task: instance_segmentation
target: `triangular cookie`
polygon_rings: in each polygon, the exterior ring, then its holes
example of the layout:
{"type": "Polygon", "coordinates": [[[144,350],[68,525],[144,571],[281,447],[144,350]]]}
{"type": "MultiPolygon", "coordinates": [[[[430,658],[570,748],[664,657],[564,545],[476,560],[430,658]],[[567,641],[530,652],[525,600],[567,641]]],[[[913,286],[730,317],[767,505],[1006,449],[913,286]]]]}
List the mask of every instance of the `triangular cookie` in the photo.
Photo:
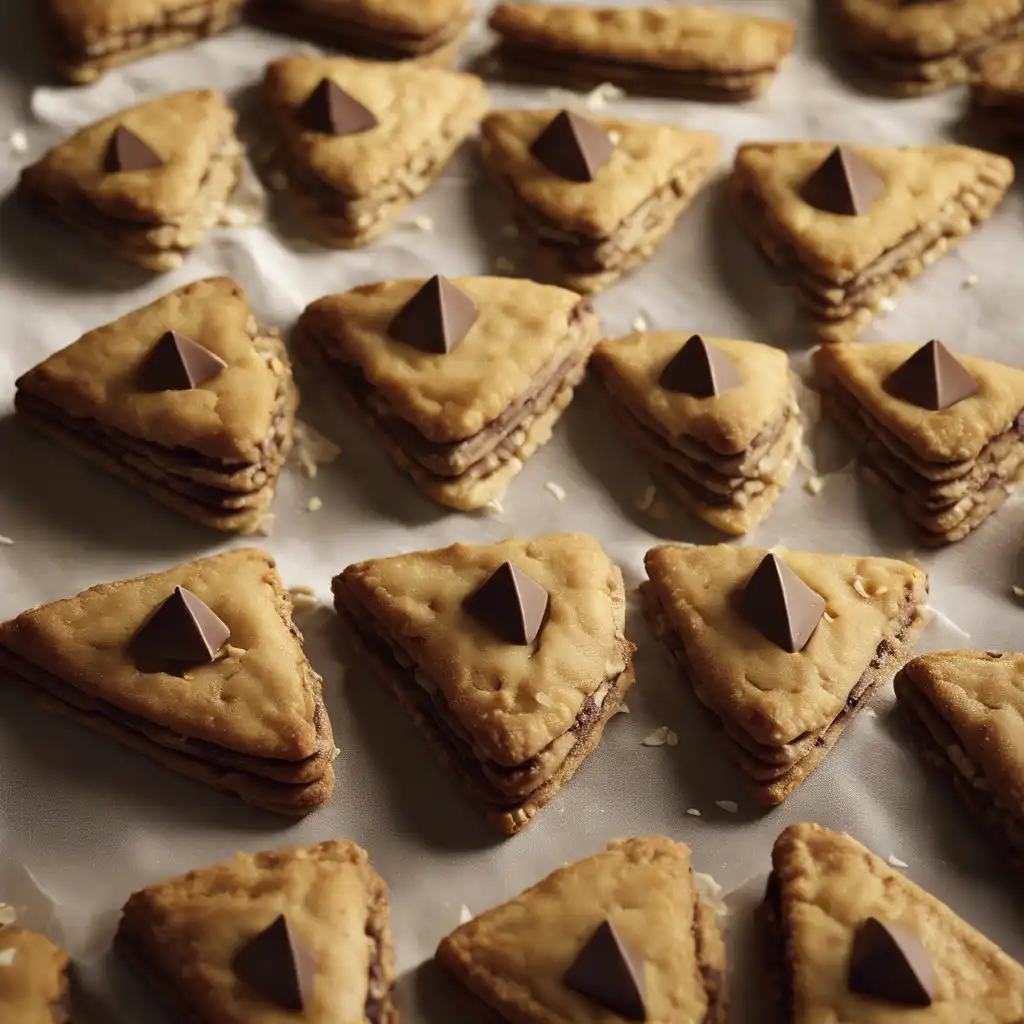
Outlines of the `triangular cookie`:
{"type": "Polygon", "coordinates": [[[772,979],[779,1024],[815,1024],[820,1021],[914,1021],[923,1024],[949,1024],[969,1021],[987,1024],[1017,1024],[1024,1016],[1024,968],[935,898],[851,838],[805,822],[785,829],[776,842],[772,853],[773,868],[761,914],[765,960],[772,979]],[[925,962],[935,977],[930,1005],[921,1007],[897,1001],[890,985],[888,999],[850,991],[850,971],[855,942],[870,918],[901,929],[924,948],[925,962]]]}
{"type": "Polygon", "coordinates": [[[923,609],[928,587],[926,574],[911,564],[891,559],[766,550],[722,545],[704,547],[667,544],[650,549],[644,561],[650,579],[640,587],[645,609],[659,638],[669,647],[683,676],[723,730],[723,745],[750,781],[756,798],[769,805],[783,802],[823,760],[853,716],[904,661],[924,624],[923,609]],[[772,617],[787,611],[763,602],[773,594],[760,591],[756,596],[763,607],[754,607],[748,586],[763,561],[772,554],[825,602],[824,612],[800,649],[792,652],[771,638],[779,631],[767,628],[772,617]]]}
{"type": "Polygon", "coordinates": [[[1006,848],[1018,865],[1024,869],[1024,654],[967,650],[927,654],[911,659],[896,677],[895,688],[900,704],[915,725],[927,759],[945,772],[985,828],[1006,848]]]}
{"type": "Polygon", "coordinates": [[[376,63],[351,59],[293,56],[269,64],[264,85],[279,143],[277,160],[288,180],[294,200],[318,238],[326,244],[347,248],[365,245],[383,234],[412,199],[430,186],[490,106],[482,80],[473,75],[408,63],[376,63]],[[335,85],[372,115],[376,125],[342,134],[311,130],[307,119],[299,115],[304,105],[325,80],[335,85]]]}
{"type": "Polygon", "coordinates": [[[640,837],[612,842],[605,851],[563,867],[512,900],[474,918],[441,941],[436,957],[458,980],[501,1018],[529,1024],[574,1024],[581,1021],[637,1019],[684,1024],[724,1024],[728,1008],[724,949],[715,915],[698,897],[687,846],[662,837],[640,837]],[[625,1018],[568,985],[566,976],[597,931],[609,923],[642,976],[645,1016],[625,1018]]]}
{"type": "Polygon", "coordinates": [[[734,101],[752,98],[766,90],[792,46],[796,31],[794,22],[735,14],[705,6],[657,5],[610,8],[577,4],[535,3],[498,3],[490,15],[489,25],[502,39],[495,53],[502,71],[511,78],[585,89],[610,81],[632,93],[734,101]]]}
{"type": "Polygon", "coordinates": [[[311,1022],[372,1021],[378,1024],[397,1024],[398,1015],[392,1000],[395,968],[387,887],[369,864],[366,852],[352,842],[338,839],[311,846],[237,855],[234,859],[149,886],[133,894],[124,905],[115,946],[189,1019],[227,1024],[271,1024],[296,1018],[311,1022]],[[271,944],[263,950],[261,975],[255,979],[247,968],[253,942],[282,917],[303,956],[303,982],[299,994],[301,1008],[295,1007],[278,983],[292,971],[287,949],[271,944]]]}
{"type": "Polygon", "coordinates": [[[962,385],[950,396],[960,399],[941,409],[926,408],[902,396],[906,389],[894,386],[900,369],[919,353],[918,345],[896,342],[870,345],[841,344],[821,347],[814,356],[827,409],[862,446],[862,457],[897,491],[907,512],[930,545],[959,541],[1000,507],[1024,470],[1024,438],[1015,424],[1024,407],[1024,370],[956,353],[954,357],[974,382],[977,390],[960,398],[967,390],[962,385]]]}
{"type": "Polygon", "coordinates": [[[241,171],[241,147],[234,133],[235,116],[222,94],[208,89],[167,95],[117,113],[75,133],[22,172],[19,192],[48,212],[126,258],[151,270],[169,270],[181,265],[184,256],[218,220],[241,171]],[[134,163],[119,171],[108,158],[116,134],[126,129],[160,160],[159,165],[134,163]]]}
{"type": "Polygon", "coordinates": [[[391,457],[430,499],[461,510],[477,509],[500,497],[531,455],[546,442],[581,379],[601,325],[590,304],[571,291],[522,279],[491,277],[462,277],[446,282],[476,305],[477,315],[456,345],[446,352],[437,351],[437,317],[423,303],[412,303],[422,323],[418,331],[407,315],[411,300],[425,289],[423,280],[402,280],[365,285],[312,302],[303,313],[292,336],[294,347],[320,366],[345,400],[380,438],[391,457]]]}
{"type": "Polygon", "coordinates": [[[721,393],[712,395],[692,381],[692,368],[682,377],[678,371],[680,356],[694,344],[687,332],[643,332],[599,343],[591,361],[608,396],[614,414],[656,478],[679,502],[716,528],[733,535],[748,532],[770,512],[795,467],[802,435],[786,352],[760,343],[707,336],[702,342],[720,363],[721,393]]]}
{"type": "Polygon", "coordinates": [[[870,323],[881,303],[901,293],[906,285],[991,213],[1014,179],[1013,164],[1006,158],[967,146],[943,145],[894,148],[848,146],[883,178],[886,186],[863,215],[849,216],[821,209],[808,202],[804,187],[837,146],[833,142],[788,142],[784,143],[752,143],[741,146],[736,155],[732,183],[737,211],[743,226],[785,280],[796,289],[798,300],[807,308],[817,335],[824,341],[853,341],[870,323]]]}
{"type": "Polygon", "coordinates": [[[62,712],[174,770],[237,795],[252,804],[287,814],[304,814],[328,799],[332,792],[334,746],[319,679],[303,653],[300,635],[291,621],[291,606],[270,556],[255,548],[242,548],[138,578],[96,586],[72,598],[37,607],[0,626],[0,680],[28,692],[49,710],[62,712]],[[151,619],[175,593],[181,587],[229,629],[229,637],[208,659],[201,652],[185,662],[179,657],[158,658],[141,640],[151,619]]]}
{"type": "Polygon", "coordinates": [[[0,927],[0,1019],[11,1024],[70,1024],[72,1011],[68,971],[69,962],[67,953],[44,936],[17,926],[0,927]]]}
{"type": "Polygon", "coordinates": [[[372,668],[388,682],[442,760],[452,767],[498,828],[509,835],[517,831],[569,781],[600,740],[605,725],[632,684],[632,644],[624,637],[625,595],[621,573],[592,538],[576,534],[557,534],[485,545],[458,544],[442,549],[368,560],[348,567],[332,581],[336,608],[349,637],[372,668]],[[499,601],[498,616],[482,615],[476,603],[481,588],[508,562],[549,598],[539,631],[532,639],[502,627],[499,615],[516,616],[515,602],[499,601]]]}
{"type": "Polygon", "coordinates": [[[15,407],[32,425],[74,451],[182,513],[218,529],[251,533],[259,526],[274,497],[277,478],[292,444],[292,428],[298,397],[284,345],[275,330],[258,328],[243,289],[229,278],[219,277],[191,283],[136,311],[89,332],[21,376],[16,383],[15,407]],[[182,388],[178,379],[154,380],[153,360],[168,330],[183,335],[226,366],[194,387],[182,388]]]}
{"type": "Polygon", "coordinates": [[[532,146],[559,112],[555,110],[502,110],[486,117],[481,127],[481,154],[491,175],[507,194],[520,233],[535,245],[538,268],[555,282],[587,294],[612,284],[623,272],[646,262],[654,248],[664,239],[716,167],[718,147],[716,136],[668,125],[586,115],[586,119],[603,131],[615,146],[610,158],[596,170],[593,181],[575,181],[557,174],[536,157],[532,146]],[[642,224],[635,215],[643,207],[642,224]]]}

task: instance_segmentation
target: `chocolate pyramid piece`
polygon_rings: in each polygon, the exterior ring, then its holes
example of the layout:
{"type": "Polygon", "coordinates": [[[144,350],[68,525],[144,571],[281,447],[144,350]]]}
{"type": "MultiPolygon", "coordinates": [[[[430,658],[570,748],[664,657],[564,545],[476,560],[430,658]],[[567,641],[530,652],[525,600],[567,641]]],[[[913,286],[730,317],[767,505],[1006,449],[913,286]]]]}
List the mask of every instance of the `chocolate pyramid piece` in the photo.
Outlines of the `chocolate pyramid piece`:
{"type": "Polygon", "coordinates": [[[773,553],[767,553],[747,583],[742,598],[743,609],[748,619],[771,641],[784,650],[793,653],[800,651],[805,647],[822,617],[826,607],[826,601],[799,578],[786,564],[773,553]]]}
{"type": "Polygon", "coordinates": [[[388,327],[388,336],[427,353],[448,354],[466,335],[478,317],[478,310],[475,302],[443,276],[435,275],[422,286],[394,317],[388,327]]]}
{"type": "Polygon", "coordinates": [[[978,384],[967,369],[940,341],[932,340],[916,351],[885,380],[885,389],[892,395],[925,409],[940,411],[950,407],[976,393],[978,389],[978,384]]]}
{"type": "Polygon", "coordinates": [[[199,597],[183,587],[177,586],[172,595],[163,602],[144,624],[135,636],[134,645],[137,655],[146,661],[169,661],[189,664],[212,663],[230,636],[230,629],[199,597]]]}
{"type": "Polygon", "coordinates": [[[884,189],[885,181],[865,159],[852,149],[844,146],[837,146],[804,184],[803,199],[811,205],[826,212],[849,216],[859,216],[867,213],[874,201],[884,189]]]}
{"type": "Polygon", "coordinates": [[[111,137],[104,160],[103,169],[108,173],[152,170],[163,166],[163,160],[150,146],[130,130],[122,126],[118,126],[111,137]]]}
{"type": "Polygon", "coordinates": [[[549,596],[546,590],[527,576],[511,562],[504,562],[466,601],[466,608],[505,642],[522,645],[532,644],[540,631],[548,608],[549,596]]]}
{"type": "Polygon", "coordinates": [[[279,914],[273,922],[239,951],[234,960],[234,969],[239,978],[279,1006],[300,1013],[308,1008],[314,989],[316,977],[316,960],[310,949],[296,936],[284,914],[279,914]]]}
{"type": "Polygon", "coordinates": [[[151,391],[188,390],[199,386],[219,374],[228,365],[220,357],[181,333],[171,330],[163,334],[142,367],[141,382],[146,389],[151,391]]]}
{"type": "Polygon", "coordinates": [[[376,127],[379,121],[371,111],[333,81],[325,77],[320,81],[297,111],[298,121],[308,130],[323,134],[342,136],[359,133],[376,127]]]}
{"type": "Polygon", "coordinates": [[[723,353],[710,344],[700,334],[693,334],[677,353],[666,365],[659,379],[660,386],[668,390],[703,398],[716,396],[741,384],[742,377],[737,366],[723,353]]]}
{"type": "Polygon", "coordinates": [[[532,155],[553,173],[568,180],[579,182],[593,182],[596,173],[610,158],[615,148],[610,136],[595,123],[577,114],[564,110],[554,117],[535,139],[531,147],[532,155]]]}
{"type": "Polygon", "coordinates": [[[633,957],[610,921],[605,920],[589,940],[564,976],[566,986],[616,1014],[629,1020],[646,1021],[645,992],[642,962],[633,957]]]}
{"type": "Polygon", "coordinates": [[[900,926],[882,921],[875,917],[868,917],[855,934],[850,963],[848,983],[851,991],[895,1004],[922,1007],[931,1005],[936,980],[933,966],[927,952],[915,934],[900,926]]]}

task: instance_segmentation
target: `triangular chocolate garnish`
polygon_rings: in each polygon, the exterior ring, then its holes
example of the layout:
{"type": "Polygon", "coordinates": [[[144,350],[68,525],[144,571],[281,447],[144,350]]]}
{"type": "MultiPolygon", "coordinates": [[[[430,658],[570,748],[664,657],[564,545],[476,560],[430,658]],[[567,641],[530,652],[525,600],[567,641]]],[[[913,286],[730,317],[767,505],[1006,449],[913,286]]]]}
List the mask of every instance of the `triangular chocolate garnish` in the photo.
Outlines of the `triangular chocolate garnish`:
{"type": "Polygon", "coordinates": [[[197,387],[214,377],[227,367],[227,363],[214,353],[186,336],[175,331],[167,331],[160,338],[141,368],[140,383],[148,391],[187,390],[197,387]]]}
{"type": "Polygon", "coordinates": [[[365,106],[333,81],[325,76],[298,109],[296,116],[303,127],[314,132],[336,136],[342,136],[359,133],[376,127],[378,123],[376,116],[365,106]]]}
{"type": "Polygon", "coordinates": [[[742,595],[742,607],[747,618],[768,639],[784,650],[792,653],[800,651],[805,647],[826,609],[826,601],[805,583],[780,559],[773,553],[767,553],[748,581],[742,595]]]}
{"type": "Polygon", "coordinates": [[[447,354],[466,336],[478,317],[478,310],[475,302],[442,275],[436,275],[425,283],[397,313],[388,325],[388,336],[425,352],[436,354],[447,354]]]}
{"type": "Polygon", "coordinates": [[[899,1005],[923,1007],[931,1005],[936,982],[935,972],[927,952],[916,935],[899,925],[884,922],[874,917],[868,917],[855,933],[849,968],[848,983],[851,991],[899,1005]]]}
{"type": "Polygon", "coordinates": [[[610,921],[605,920],[592,935],[564,976],[565,985],[613,1013],[632,1021],[647,1021],[643,963],[635,960],[610,921]]]}
{"type": "Polygon", "coordinates": [[[805,183],[802,194],[804,200],[811,205],[826,212],[849,216],[859,216],[867,213],[872,204],[885,188],[885,181],[871,165],[853,149],[845,146],[837,146],[819,166],[805,183]]]}
{"type": "Polygon", "coordinates": [[[137,656],[147,663],[168,661],[189,664],[211,663],[230,636],[230,629],[202,600],[189,590],[179,586],[153,613],[135,635],[133,645],[137,656]]]}
{"type": "Polygon", "coordinates": [[[968,370],[940,341],[932,340],[920,348],[890,374],[885,382],[885,389],[892,395],[925,409],[938,411],[948,408],[978,392],[978,384],[968,370]]]}
{"type": "Polygon", "coordinates": [[[659,384],[664,389],[703,398],[716,396],[742,383],[742,377],[738,368],[729,358],[698,334],[693,334],[676,354],[665,366],[659,378],[659,384]]]}
{"type": "Polygon", "coordinates": [[[536,138],[531,147],[531,154],[549,170],[564,179],[579,182],[593,181],[596,173],[611,157],[615,147],[611,138],[599,125],[577,114],[563,110],[552,119],[536,138]]]}
{"type": "Polygon", "coordinates": [[[148,144],[127,128],[118,126],[111,137],[105,156],[103,166],[104,172],[111,173],[152,170],[163,166],[163,160],[148,144]]]}
{"type": "Polygon", "coordinates": [[[467,598],[465,604],[471,614],[507,643],[525,645],[533,643],[540,631],[548,608],[549,598],[548,592],[510,562],[503,562],[484,583],[467,598]]]}
{"type": "Polygon", "coordinates": [[[267,928],[249,941],[236,955],[233,965],[236,974],[248,985],[282,1008],[298,1012],[306,1010],[310,1004],[316,981],[316,961],[312,952],[295,934],[284,914],[280,914],[267,928]]]}

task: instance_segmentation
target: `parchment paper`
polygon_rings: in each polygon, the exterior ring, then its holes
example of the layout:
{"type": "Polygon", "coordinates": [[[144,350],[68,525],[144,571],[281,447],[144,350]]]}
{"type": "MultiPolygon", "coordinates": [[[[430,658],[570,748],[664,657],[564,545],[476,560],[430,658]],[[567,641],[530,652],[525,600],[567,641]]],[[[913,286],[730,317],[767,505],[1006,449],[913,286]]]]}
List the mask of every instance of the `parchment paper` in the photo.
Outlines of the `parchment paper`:
{"type": "MultiPolygon", "coordinates": [[[[391,696],[343,649],[328,606],[299,616],[313,664],[322,675],[340,754],[334,802],[294,825],[185,780],[0,691],[0,899],[23,908],[26,921],[67,943],[78,965],[86,1022],[164,1021],[153,995],[107,952],[119,906],[140,885],[248,850],[346,836],[365,846],[391,887],[404,1019],[441,1024],[456,1017],[445,982],[428,962],[439,938],[458,924],[463,906],[474,913],[510,897],[557,866],[629,834],[663,833],[691,844],[697,869],[712,874],[728,895],[737,1022],[757,1020],[757,974],[750,957],[749,913],[760,894],[774,837],[787,823],[808,819],[851,832],[1020,958],[1024,953],[1024,908],[1012,898],[1021,888],[945,785],[921,763],[887,694],[851,726],[827,761],[781,809],[758,810],[632,603],[628,629],[640,648],[630,714],[618,716],[574,782],[516,839],[500,842],[429,753],[391,696]],[[643,737],[665,724],[679,735],[678,746],[642,746],[643,737]]],[[[244,284],[260,316],[286,329],[309,300],[365,282],[402,276],[494,272],[499,260],[524,268],[501,203],[468,154],[463,153],[395,231],[369,250],[336,254],[293,240],[287,222],[215,230],[180,270],[154,279],[104,255],[16,203],[8,194],[19,168],[69,131],[124,106],[177,88],[225,88],[259,127],[258,83],[266,60],[294,51],[296,43],[247,28],[113,72],[88,89],[52,88],[29,4],[7,3],[0,9],[0,185],[7,194],[0,208],[0,533],[14,542],[0,545],[0,615],[243,542],[206,532],[35,436],[12,419],[11,396],[16,375],[86,331],[193,279],[226,271],[244,284]]],[[[549,443],[515,481],[498,515],[450,514],[420,498],[369,437],[315,384],[307,387],[302,415],[339,441],[342,455],[310,481],[289,469],[280,482],[273,536],[258,540],[276,556],[286,585],[310,586],[327,606],[330,577],[353,560],[420,548],[556,530],[588,531],[601,541],[635,588],[646,549],[662,538],[711,543],[721,538],[659,498],[646,513],[634,507],[650,482],[620,437],[591,385],[582,389],[549,443]],[[312,496],[323,499],[319,512],[305,511],[312,496]]],[[[608,110],[716,131],[723,141],[723,173],[740,140],[806,137],[892,144],[922,143],[962,137],[963,92],[910,101],[879,100],[849,85],[810,0],[731,1],[722,7],[797,18],[799,49],[765,99],[738,107],[624,98],[608,110]]],[[[734,223],[720,180],[703,193],[650,264],[596,302],[611,336],[639,325],[757,339],[790,348],[800,370],[809,340],[794,305],[734,223]]],[[[1021,201],[1016,188],[989,223],[923,275],[895,310],[877,321],[868,339],[946,340],[957,349],[1020,365],[1021,201]]],[[[814,422],[808,462],[825,483],[816,497],[805,490],[803,469],[750,543],[820,551],[906,555],[914,541],[888,493],[849,466],[853,451],[829,423],[814,422]]],[[[1024,506],[1014,501],[959,546],[918,556],[931,575],[935,617],[918,649],[1019,647],[1021,610],[1013,595],[1024,506]]],[[[564,104],[564,96],[493,84],[494,106],[564,104]]],[[[235,220],[252,220],[260,196],[251,190],[236,205],[235,220]]],[[[468,53],[487,48],[487,31],[478,25],[468,53]]]]}

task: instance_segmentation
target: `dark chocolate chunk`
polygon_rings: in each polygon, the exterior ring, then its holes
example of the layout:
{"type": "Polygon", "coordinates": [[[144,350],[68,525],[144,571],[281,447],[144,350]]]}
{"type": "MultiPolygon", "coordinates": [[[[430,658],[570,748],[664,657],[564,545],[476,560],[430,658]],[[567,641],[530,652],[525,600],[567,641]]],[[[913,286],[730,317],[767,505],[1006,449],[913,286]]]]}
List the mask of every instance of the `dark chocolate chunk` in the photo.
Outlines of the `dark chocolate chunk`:
{"type": "Polygon", "coordinates": [[[978,389],[977,383],[965,366],[940,341],[932,340],[917,350],[885,379],[885,388],[893,396],[925,409],[941,411],[975,394],[978,389]]]}
{"type": "Polygon", "coordinates": [[[435,275],[424,284],[398,312],[389,324],[388,334],[391,338],[432,354],[447,354],[466,336],[478,317],[478,310],[474,301],[442,275],[435,275]]]}
{"type": "Polygon", "coordinates": [[[524,645],[531,644],[539,634],[549,605],[548,592],[510,562],[505,562],[494,571],[483,584],[466,599],[467,610],[506,643],[524,645]]]}
{"type": "Polygon", "coordinates": [[[742,377],[737,366],[723,353],[706,341],[701,335],[696,334],[691,336],[664,368],[659,379],[660,386],[668,390],[703,398],[716,396],[742,383],[742,377]]]}
{"type": "Polygon", "coordinates": [[[311,950],[296,936],[284,914],[280,914],[266,929],[251,939],[235,956],[233,965],[235,972],[246,984],[255,989],[272,1002],[285,1009],[301,1012],[309,1007],[316,982],[316,960],[311,950]]]}
{"type": "Polygon", "coordinates": [[[555,116],[539,134],[531,145],[531,154],[549,170],[564,179],[579,182],[593,182],[596,173],[610,158],[614,150],[614,144],[606,132],[595,123],[577,114],[564,110],[555,116]]]}
{"type": "Polygon", "coordinates": [[[176,587],[174,593],[157,608],[134,637],[135,652],[148,662],[167,661],[190,664],[211,663],[230,636],[230,629],[199,597],[183,587],[176,587]]]}
{"type": "Polygon", "coordinates": [[[148,144],[127,128],[120,126],[115,129],[108,145],[103,166],[104,172],[111,173],[152,170],[163,166],[163,160],[148,144]]]}
{"type": "Polygon", "coordinates": [[[228,365],[219,356],[184,335],[174,331],[167,331],[160,338],[141,368],[141,382],[145,389],[153,391],[174,390],[187,390],[197,387],[219,374],[228,365]]]}
{"type": "Polygon", "coordinates": [[[324,77],[298,109],[297,118],[303,127],[314,132],[336,136],[342,136],[359,133],[374,128],[379,122],[371,111],[351,95],[330,79],[324,77]]]}
{"type": "Polygon", "coordinates": [[[849,969],[848,984],[851,991],[899,1005],[922,1007],[931,1005],[936,980],[933,966],[926,950],[915,934],[900,926],[869,916],[855,934],[849,969]]]}
{"type": "Polygon", "coordinates": [[[826,607],[826,601],[774,554],[769,552],[763,559],[748,581],[742,595],[742,607],[747,618],[767,639],[790,653],[801,651],[806,645],[822,617],[826,607]]]}
{"type": "Polygon", "coordinates": [[[644,963],[633,955],[609,920],[605,920],[584,946],[564,976],[566,986],[621,1017],[635,1021],[646,1021],[644,963]]]}
{"type": "Polygon", "coordinates": [[[885,187],[885,181],[870,164],[854,150],[845,146],[837,146],[819,166],[805,183],[803,190],[803,199],[809,204],[826,212],[849,216],[858,216],[866,213],[885,187]]]}

